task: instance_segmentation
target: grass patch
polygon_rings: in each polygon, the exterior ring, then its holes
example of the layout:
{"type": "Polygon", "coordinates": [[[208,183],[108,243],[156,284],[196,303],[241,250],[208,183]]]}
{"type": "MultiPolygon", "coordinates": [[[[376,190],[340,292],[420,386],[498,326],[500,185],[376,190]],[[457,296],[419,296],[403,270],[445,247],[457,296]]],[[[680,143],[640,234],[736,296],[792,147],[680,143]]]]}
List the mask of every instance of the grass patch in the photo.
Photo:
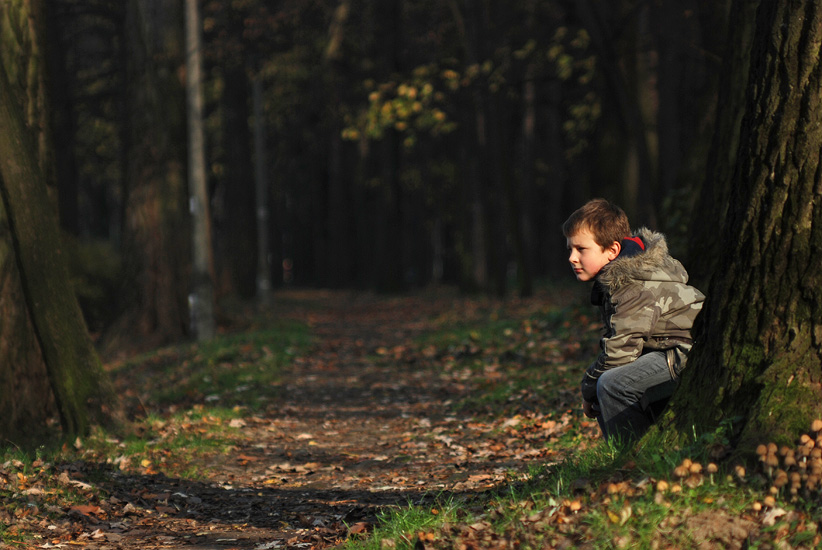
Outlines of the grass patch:
{"type": "Polygon", "coordinates": [[[773,492],[768,478],[760,471],[745,474],[742,466],[728,459],[723,463],[711,453],[729,448],[728,425],[694,439],[690,448],[670,449],[659,440],[644,439],[640,447],[626,450],[591,437],[581,426],[587,421],[580,416],[578,386],[584,368],[597,352],[599,322],[593,318],[589,307],[572,306],[507,317],[499,311],[480,320],[440,319],[436,333],[420,339],[419,346],[442,362],[444,372],[465,389],[452,406],[458,411],[497,420],[522,413],[522,419],[509,436],[528,436],[530,417],[541,423],[571,419],[567,429],[547,444],[566,457],[560,463],[535,465],[526,481],[500,485],[499,491],[467,499],[449,499],[448,520],[431,517],[429,504],[419,504],[384,515],[372,538],[347,542],[346,550],[480,548],[685,548],[701,546],[771,548],[776,540],[787,539],[794,548],[816,548],[822,541],[822,513],[817,503],[791,499],[783,490],[772,503],[765,499],[773,492]]]}
{"type": "Polygon", "coordinates": [[[13,544],[26,540],[25,526],[29,518],[44,518],[55,523],[59,532],[71,531],[71,524],[65,515],[78,506],[77,517],[113,506],[105,503],[109,497],[102,488],[114,478],[140,480],[157,476],[197,482],[205,481],[237,443],[245,441],[243,417],[260,409],[276,397],[283,368],[309,348],[312,338],[308,327],[298,322],[278,321],[241,333],[222,335],[207,343],[169,347],[125,361],[107,366],[117,390],[134,419],[125,434],[116,435],[97,429],[85,438],[30,450],[8,447],[0,449],[0,542],[13,544]]]}
{"type": "Polygon", "coordinates": [[[202,405],[191,410],[164,418],[153,415],[136,425],[133,432],[120,439],[99,430],[83,441],[77,443],[77,458],[109,464],[119,470],[144,475],[150,475],[160,472],[168,476],[191,480],[202,480],[207,478],[209,470],[203,466],[209,462],[209,458],[227,453],[242,438],[240,410],[225,411],[220,409],[208,413],[202,405]]]}
{"type": "Polygon", "coordinates": [[[465,515],[463,508],[452,499],[438,500],[432,505],[414,505],[410,503],[407,507],[383,510],[379,514],[380,525],[367,537],[363,538],[355,537],[345,542],[340,548],[351,550],[357,549],[368,550],[382,550],[387,547],[402,550],[413,550],[420,547],[417,541],[421,541],[424,549],[426,543],[430,543],[436,540],[437,534],[444,526],[457,521],[465,515]]]}
{"type": "Polygon", "coordinates": [[[551,547],[619,548],[686,548],[707,544],[719,547],[736,547],[767,548],[775,536],[788,537],[794,547],[811,548],[820,541],[812,515],[791,512],[803,508],[784,501],[777,503],[781,508],[768,520],[768,514],[776,508],[761,506],[765,491],[760,479],[739,477],[730,464],[709,475],[704,468],[699,476],[679,477],[671,463],[680,465],[689,451],[673,452],[674,458],[644,451],[626,452],[602,442],[556,465],[534,472],[532,480],[471,501],[451,500],[447,521],[437,523],[430,517],[429,506],[419,506],[386,515],[370,541],[350,540],[344,548],[348,550],[387,548],[508,548],[535,549],[551,547]]]}
{"type": "Polygon", "coordinates": [[[459,410],[484,413],[493,416],[514,414],[524,409],[539,407],[543,410],[561,410],[570,405],[568,391],[576,386],[587,362],[595,351],[598,323],[591,318],[590,307],[574,306],[550,307],[528,313],[524,318],[496,311],[487,318],[469,322],[451,318],[438,321],[436,332],[422,338],[419,345],[435,351],[445,370],[459,382],[470,385],[470,391],[454,406],[459,410]]]}
{"type": "MultiPolygon", "coordinates": [[[[659,440],[646,439],[629,451],[601,442],[595,423],[580,416],[578,383],[583,369],[596,352],[597,323],[585,307],[551,308],[529,311],[498,308],[489,315],[439,318],[430,334],[415,342],[378,352],[375,361],[411,368],[421,364],[443,378],[454,421],[408,435],[411,450],[417,442],[471,447],[467,460],[499,460],[501,466],[493,479],[496,489],[474,494],[475,486],[454,475],[445,482],[455,492],[423,497],[406,507],[385,508],[376,527],[360,525],[343,545],[348,550],[479,548],[660,548],[727,547],[772,548],[782,539],[795,548],[817,548],[822,540],[819,500],[792,499],[785,487],[770,495],[772,479],[760,469],[741,475],[733,461],[719,462],[715,472],[707,467],[729,443],[725,428],[694,438],[690,447],[672,450],[659,440]],[[532,462],[529,472],[515,472],[506,459],[532,462]]],[[[256,421],[256,411],[276,404],[282,369],[312,343],[307,327],[297,323],[279,322],[273,326],[221,337],[208,345],[167,348],[110,368],[121,393],[143,408],[132,433],[124,437],[100,432],[59,448],[41,448],[28,454],[14,448],[0,452],[0,540],[12,544],[24,539],[21,525],[40,526],[53,520],[66,539],[74,541],[74,523],[89,507],[133,517],[104,489],[114,477],[129,485],[134,502],[153,518],[174,503],[169,498],[145,494],[151,482],[184,480],[207,481],[213,468],[243,467],[242,460],[222,460],[236,448],[253,449],[242,427],[256,421]]],[[[315,458],[294,453],[294,466],[315,458]]],[[[397,452],[393,460],[414,457],[397,452]]]]}
{"type": "Polygon", "coordinates": [[[238,406],[254,411],[263,407],[275,397],[282,369],[297,355],[305,351],[312,341],[309,329],[303,323],[279,321],[270,326],[247,332],[220,336],[207,343],[167,348],[112,366],[111,374],[124,396],[137,401],[148,411],[171,409],[185,409],[201,403],[226,409],[238,406]]]}

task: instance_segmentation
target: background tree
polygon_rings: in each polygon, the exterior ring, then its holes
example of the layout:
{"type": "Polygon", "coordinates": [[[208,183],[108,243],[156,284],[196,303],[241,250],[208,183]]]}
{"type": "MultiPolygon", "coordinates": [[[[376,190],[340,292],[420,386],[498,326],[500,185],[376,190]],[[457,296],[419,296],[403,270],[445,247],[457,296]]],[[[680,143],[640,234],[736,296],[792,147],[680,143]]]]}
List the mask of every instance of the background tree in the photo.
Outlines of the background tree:
{"type": "Polygon", "coordinates": [[[190,262],[179,259],[191,257],[190,230],[187,195],[186,164],[185,102],[180,70],[184,65],[182,4],[157,1],[130,0],[125,6],[124,39],[125,44],[123,92],[126,118],[122,127],[123,173],[125,178],[123,248],[127,264],[128,314],[124,319],[128,329],[154,345],[179,340],[189,333],[188,296],[190,276],[190,262]]]}
{"type": "Polygon", "coordinates": [[[16,337],[0,346],[0,376],[8,382],[2,405],[4,416],[0,428],[4,437],[16,438],[34,435],[44,427],[41,423],[51,410],[52,395],[65,435],[84,435],[92,422],[110,423],[116,400],[87,332],[80,309],[70,286],[64,247],[58,227],[56,212],[47,189],[47,175],[53,175],[53,148],[50,139],[42,41],[43,23],[42,2],[6,2],[0,9],[1,28],[8,31],[0,33],[3,54],[0,58],[0,168],[0,191],[2,219],[2,244],[3,322],[0,326],[4,337],[16,337]]]}
{"type": "MultiPolygon", "coordinates": [[[[736,164],[729,184],[729,206],[719,245],[720,254],[703,313],[695,330],[697,342],[682,384],[662,425],[669,437],[682,440],[697,431],[711,430],[724,421],[732,427],[731,436],[744,448],[762,440],[791,441],[821,414],[822,350],[822,285],[819,256],[822,249],[822,181],[820,177],[822,142],[822,65],[819,45],[822,41],[822,2],[818,0],[795,0],[788,2],[761,2],[757,14],[750,58],[750,72],[736,164]]],[[[749,2],[735,2],[730,21],[744,21],[749,2]]]]}
{"type": "Polygon", "coordinates": [[[189,211],[191,218],[192,254],[191,269],[192,273],[191,290],[189,294],[189,313],[193,335],[200,341],[208,341],[215,336],[214,293],[214,271],[210,208],[206,177],[205,137],[203,115],[203,97],[201,20],[197,0],[185,0],[185,55],[188,159],[187,163],[189,211]]]}
{"type": "Polygon", "coordinates": [[[720,239],[716,238],[718,228],[723,226],[729,205],[732,186],[728,184],[733,175],[740,142],[741,121],[745,111],[750,55],[756,19],[756,12],[761,0],[734,0],[731,10],[735,17],[729,25],[726,20],[727,32],[715,33],[726,38],[725,44],[717,51],[721,52],[722,63],[716,108],[716,124],[712,139],[704,141],[711,144],[704,158],[707,167],[700,193],[695,193],[694,209],[690,216],[691,220],[686,259],[689,273],[693,281],[701,288],[707,288],[718,259],[722,257],[720,239]]]}
{"type": "MultiPolygon", "coordinates": [[[[697,0],[669,6],[631,0],[609,3],[513,0],[502,9],[493,2],[336,0],[227,2],[203,1],[205,131],[208,185],[215,232],[214,251],[219,277],[218,302],[254,296],[260,228],[256,227],[251,124],[265,131],[267,150],[257,159],[267,182],[269,255],[272,283],[403,291],[432,283],[456,285],[468,291],[530,293],[550,278],[567,277],[558,226],[567,214],[590,196],[605,195],[625,205],[637,225],[654,221],[649,212],[662,211],[658,222],[678,254],[706,159],[716,100],[718,45],[728,4],[697,0]],[[261,91],[259,116],[250,110],[252,76],[261,91]]],[[[51,0],[49,11],[64,87],[55,119],[63,137],[60,185],[65,227],[76,235],[83,258],[94,245],[96,261],[76,261],[74,276],[91,288],[80,295],[88,321],[108,341],[126,326],[149,345],[188,337],[186,309],[190,283],[189,265],[175,260],[188,255],[182,80],[182,12],[150,2],[51,0]],[[118,257],[126,258],[126,276],[116,270],[118,257]],[[117,325],[110,318],[127,310],[117,325]]]]}

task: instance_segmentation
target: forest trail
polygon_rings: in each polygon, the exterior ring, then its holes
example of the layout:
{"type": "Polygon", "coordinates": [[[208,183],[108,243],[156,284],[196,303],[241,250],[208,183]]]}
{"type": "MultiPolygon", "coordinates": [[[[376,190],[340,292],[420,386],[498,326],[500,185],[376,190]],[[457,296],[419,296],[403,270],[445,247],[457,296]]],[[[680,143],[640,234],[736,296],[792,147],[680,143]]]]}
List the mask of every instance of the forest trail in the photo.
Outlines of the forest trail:
{"type": "MultiPolygon", "coordinates": [[[[432,320],[444,315],[465,319],[484,314],[476,309],[476,301],[431,297],[388,297],[312,291],[294,291],[279,297],[278,314],[310,324],[316,342],[307,354],[295,358],[282,377],[279,397],[254,415],[231,421],[241,432],[240,442],[209,458],[207,464],[189,464],[191,470],[208,478],[197,481],[168,477],[159,472],[149,476],[118,472],[101,483],[108,496],[106,514],[83,515],[81,528],[100,532],[83,540],[85,548],[114,549],[160,548],[219,549],[331,548],[351,536],[370,533],[381,510],[411,503],[435,507],[436,499],[471,498],[479,493],[505,489],[526,479],[530,469],[560,459],[547,442],[559,436],[577,416],[569,411],[557,422],[537,412],[524,417],[477,416],[454,405],[473,391],[467,371],[443,368],[443,350],[419,344],[418,336],[432,329],[432,320]]],[[[592,438],[597,438],[593,424],[589,428],[592,438]]]]}
{"type": "Polygon", "coordinates": [[[428,322],[448,305],[437,300],[413,298],[382,298],[317,292],[293,297],[296,307],[287,314],[310,324],[318,342],[310,355],[297,358],[283,380],[283,397],[263,415],[244,420],[247,443],[233,452],[219,468],[222,482],[231,486],[217,509],[203,515],[220,517],[219,528],[191,539],[194,548],[274,548],[322,548],[332,546],[353,532],[368,531],[374,525],[378,511],[387,507],[433,502],[438,497],[465,496],[507,485],[532,466],[548,461],[551,454],[542,438],[513,438],[503,427],[506,421],[515,426],[518,420],[504,419],[489,423],[455,413],[448,406],[468,389],[441,368],[432,350],[419,350],[412,340],[429,329],[428,322]]]}

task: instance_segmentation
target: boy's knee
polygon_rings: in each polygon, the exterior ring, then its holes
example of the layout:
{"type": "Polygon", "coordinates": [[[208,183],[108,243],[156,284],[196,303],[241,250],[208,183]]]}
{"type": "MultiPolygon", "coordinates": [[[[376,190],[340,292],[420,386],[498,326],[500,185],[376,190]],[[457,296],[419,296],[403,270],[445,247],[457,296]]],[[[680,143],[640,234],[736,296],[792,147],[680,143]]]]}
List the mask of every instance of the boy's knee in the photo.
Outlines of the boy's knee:
{"type": "Polygon", "coordinates": [[[616,368],[603,373],[597,381],[597,394],[616,395],[622,393],[622,385],[618,376],[615,376],[616,368]]]}

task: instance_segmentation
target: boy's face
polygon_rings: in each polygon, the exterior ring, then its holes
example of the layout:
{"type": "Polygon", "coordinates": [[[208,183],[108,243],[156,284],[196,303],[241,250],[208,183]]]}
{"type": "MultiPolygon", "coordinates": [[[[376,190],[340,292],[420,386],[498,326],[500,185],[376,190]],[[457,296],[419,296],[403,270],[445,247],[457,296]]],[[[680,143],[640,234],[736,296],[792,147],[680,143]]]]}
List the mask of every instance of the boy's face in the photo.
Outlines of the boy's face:
{"type": "Polygon", "coordinates": [[[582,229],[575,234],[567,238],[567,245],[569,252],[569,261],[578,281],[591,281],[603,267],[618,256],[621,246],[619,242],[614,242],[611,246],[604,249],[595,241],[592,233],[586,229],[582,229]]]}

